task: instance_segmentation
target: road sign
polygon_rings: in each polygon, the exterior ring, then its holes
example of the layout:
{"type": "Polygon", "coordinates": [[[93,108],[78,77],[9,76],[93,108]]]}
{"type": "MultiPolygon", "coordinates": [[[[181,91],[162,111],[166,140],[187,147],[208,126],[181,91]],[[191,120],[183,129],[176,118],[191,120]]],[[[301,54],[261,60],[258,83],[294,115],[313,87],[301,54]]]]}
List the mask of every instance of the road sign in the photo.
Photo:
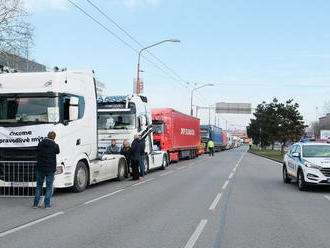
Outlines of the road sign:
{"type": "Polygon", "coordinates": [[[216,103],[216,113],[220,113],[235,114],[251,114],[251,103],[231,103],[219,102],[221,103],[216,103]]]}
{"type": "MultiPolygon", "coordinates": [[[[137,93],[137,80],[138,79],[134,78],[133,83],[133,93],[137,93]]],[[[144,84],[143,79],[140,78],[140,94],[142,94],[144,90],[144,84]]]]}

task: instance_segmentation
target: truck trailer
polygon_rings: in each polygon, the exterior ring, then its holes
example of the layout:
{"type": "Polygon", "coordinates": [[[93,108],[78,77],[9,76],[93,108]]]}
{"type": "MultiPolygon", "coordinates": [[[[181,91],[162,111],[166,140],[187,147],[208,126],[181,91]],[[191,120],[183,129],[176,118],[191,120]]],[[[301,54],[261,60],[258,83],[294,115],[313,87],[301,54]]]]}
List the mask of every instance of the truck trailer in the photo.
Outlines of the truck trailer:
{"type": "Polygon", "coordinates": [[[198,155],[201,148],[200,139],[200,121],[199,119],[182,113],[170,108],[165,109],[152,109],[152,121],[154,132],[154,144],[158,146],[161,151],[166,151],[169,155],[170,162],[177,161],[180,159],[190,158],[190,159],[194,158],[198,155]]]}
{"type": "Polygon", "coordinates": [[[201,125],[200,128],[201,141],[205,144],[206,150],[206,152],[208,152],[207,145],[208,142],[211,138],[214,143],[215,151],[221,151],[222,147],[223,140],[222,137],[222,129],[216,126],[212,125],[201,125]]]}

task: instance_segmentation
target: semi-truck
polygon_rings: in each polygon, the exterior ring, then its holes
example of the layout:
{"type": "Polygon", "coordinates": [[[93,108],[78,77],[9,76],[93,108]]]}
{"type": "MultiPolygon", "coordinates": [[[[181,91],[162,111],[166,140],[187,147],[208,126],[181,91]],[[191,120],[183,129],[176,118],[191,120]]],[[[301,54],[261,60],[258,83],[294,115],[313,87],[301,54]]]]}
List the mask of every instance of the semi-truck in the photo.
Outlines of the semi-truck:
{"type": "Polygon", "coordinates": [[[199,155],[199,150],[202,148],[200,142],[200,121],[199,119],[182,113],[170,108],[165,109],[152,109],[152,121],[154,132],[153,139],[154,137],[154,144],[158,146],[160,150],[164,151],[169,154],[170,162],[178,161],[179,159],[194,158],[199,155]]]}
{"type": "Polygon", "coordinates": [[[201,125],[200,128],[201,141],[205,144],[206,150],[206,152],[208,152],[207,145],[208,142],[211,138],[214,143],[215,151],[220,151],[222,148],[222,142],[223,144],[222,135],[222,129],[216,126],[212,125],[201,125]]]}
{"type": "Polygon", "coordinates": [[[88,185],[114,178],[123,179],[127,170],[125,157],[119,154],[104,154],[98,155],[98,135],[96,85],[93,71],[65,71],[61,72],[19,73],[0,74],[0,188],[28,188],[35,187],[35,174],[38,142],[46,137],[49,131],[56,131],[56,141],[60,148],[60,153],[57,157],[57,166],[54,184],[54,188],[65,188],[70,187],[77,192],[85,190],[88,185]]]}
{"type": "Polygon", "coordinates": [[[146,141],[145,152],[145,158],[144,163],[146,173],[147,172],[152,169],[159,168],[164,169],[170,164],[167,152],[154,150],[152,126],[151,114],[148,108],[148,100],[146,96],[133,94],[133,95],[99,97],[98,100],[98,122],[99,154],[103,154],[113,139],[120,145],[126,140],[132,144],[134,137],[135,133],[139,135],[146,141]]]}
{"type": "Polygon", "coordinates": [[[227,131],[223,130],[222,131],[222,143],[221,150],[225,150],[227,147],[227,131]]]}

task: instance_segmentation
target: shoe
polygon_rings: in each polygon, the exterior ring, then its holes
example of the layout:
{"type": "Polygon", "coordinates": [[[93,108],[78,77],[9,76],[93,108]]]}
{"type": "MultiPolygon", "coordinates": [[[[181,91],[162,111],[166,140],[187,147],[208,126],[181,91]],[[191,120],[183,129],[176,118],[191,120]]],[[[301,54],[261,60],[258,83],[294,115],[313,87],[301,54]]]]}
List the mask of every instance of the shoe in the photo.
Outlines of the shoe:
{"type": "Polygon", "coordinates": [[[32,209],[33,208],[34,209],[38,209],[38,206],[37,205],[33,205],[32,209]]]}
{"type": "Polygon", "coordinates": [[[52,208],[52,205],[45,205],[44,207],[45,209],[48,208],[52,208]]]}
{"type": "Polygon", "coordinates": [[[139,180],[143,180],[143,177],[139,177],[139,180]]]}

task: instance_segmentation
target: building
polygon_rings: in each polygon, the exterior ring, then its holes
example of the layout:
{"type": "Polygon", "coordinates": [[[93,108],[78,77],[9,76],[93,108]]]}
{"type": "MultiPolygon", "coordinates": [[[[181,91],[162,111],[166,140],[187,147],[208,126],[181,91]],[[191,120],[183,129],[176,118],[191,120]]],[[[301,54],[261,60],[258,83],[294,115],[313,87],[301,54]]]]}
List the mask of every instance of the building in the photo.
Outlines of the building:
{"type": "Polygon", "coordinates": [[[326,116],[320,117],[319,120],[319,129],[322,130],[330,130],[330,113],[327,113],[326,116]]]}
{"type": "Polygon", "coordinates": [[[6,69],[10,71],[25,72],[42,72],[46,71],[46,66],[27,59],[20,56],[5,52],[0,52],[0,65],[2,69],[6,69]]]}

